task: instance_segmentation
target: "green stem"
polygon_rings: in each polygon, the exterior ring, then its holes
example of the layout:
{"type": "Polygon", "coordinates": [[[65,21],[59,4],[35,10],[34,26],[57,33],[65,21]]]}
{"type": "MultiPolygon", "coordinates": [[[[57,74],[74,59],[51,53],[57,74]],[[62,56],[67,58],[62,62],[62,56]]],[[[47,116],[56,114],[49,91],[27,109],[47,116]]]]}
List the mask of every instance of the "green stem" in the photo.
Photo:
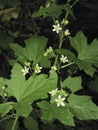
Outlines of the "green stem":
{"type": "Polygon", "coordinates": [[[16,116],[12,127],[12,130],[15,130],[15,127],[18,120],[18,116],[16,116]]]}
{"type": "Polygon", "coordinates": [[[63,40],[63,31],[60,35],[60,41],[59,48],[63,47],[62,46],[63,40]]]}
{"type": "Polygon", "coordinates": [[[51,1],[53,2],[53,5],[56,5],[56,0],[51,1]]]}
{"type": "MultiPolygon", "coordinates": [[[[59,50],[62,46],[64,35],[64,33],[62,31],[59,35],[60,39],[59,48],[58,46],[59,50]]],[[[58,56],[59,58],[58,54],[55,58],[54,65],[56,65],[58,60],[58,56]]],[[[69,12],[67,10],[65,18],[67,21],[67,19],[69,12]]],[[[55,23],[55,18],[53,16],[53,20],[55,23]]]]}
{"type": "Polygon", "coordinates": [[[62,68],[59,69],[62,69],[71,65],[75,63],[76,62],[71,62],[67,64],[60,67],[62,68]]]}
{"type": "MultiPolygon", "coordinates": [[[[63,39],[63,33],[61,33],[60,36],[60,43],[58,48],[61,48],[62,47],[63,39]]],[[[58,64],[57,63],[58,57],[58,54],[55,59],[54,65],[58,64]]]]}
{"type": "Polygon", "coordinates": [[[74,2],[70,7],[71,8],[80,0],[77,0],[75,1],[74,2]]]}

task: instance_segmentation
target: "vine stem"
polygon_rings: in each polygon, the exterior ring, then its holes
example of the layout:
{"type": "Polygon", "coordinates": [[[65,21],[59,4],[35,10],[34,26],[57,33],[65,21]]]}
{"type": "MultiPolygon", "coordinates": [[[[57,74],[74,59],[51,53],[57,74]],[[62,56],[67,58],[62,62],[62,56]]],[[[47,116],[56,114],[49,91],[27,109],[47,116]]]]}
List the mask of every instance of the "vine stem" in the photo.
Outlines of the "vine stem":
{"type": "Polygon", "coordinates": [[[16,116],[14,122],[11,130],[15,130],[15,127],[18,120],[18,116],[16,116]]]}
{"type": "Polygon", "coordinates": [[[71,8],[80,0],[77,0],[75,1],[74,2],[70,7],[71,8]]]}
{"type": "MultiPolygon", "coordinates": [[[[63,33],[61,33],[60,36],[60,43],[58,48],[61,48],[62,47],[63,39],[63,33]]],[[[55,59],[54,65],[56,65],[58,58],[58,54],[55,59]]]]}
{"type": "Polygon", "coordinates": [[[71,62],[67,64],[60,67],[62,68],[59,69],[62,69],[71,65],[75,63],[76,62],[71,62]]]}

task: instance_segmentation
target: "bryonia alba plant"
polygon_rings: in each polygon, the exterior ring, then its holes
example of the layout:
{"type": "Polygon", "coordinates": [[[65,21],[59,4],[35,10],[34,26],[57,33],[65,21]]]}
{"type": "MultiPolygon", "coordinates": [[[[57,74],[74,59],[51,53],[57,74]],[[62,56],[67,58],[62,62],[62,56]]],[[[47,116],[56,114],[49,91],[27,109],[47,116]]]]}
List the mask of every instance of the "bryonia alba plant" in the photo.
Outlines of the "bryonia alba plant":
{"type": "Polygon", "coordinates": [[[22,118],[24,125],[27,129],[32,129],[39,130],[39,124],[38,120],[42,120],[40,121],[44,123],[50,122],[53,123],[56,119],[63,124],[71,126],[75,126],[74,117],[80,120],[87,120],[98,119],[98,108],[93,102],[91,96],[81,95],[75,93],[82,89],[82,79],[81,75],[73,76],[69,71],[70,67],[76,67],[74,73],[78,73],[78,71],[83,70],[87,76],[88,75],[92,77],[98,66],[98,40],[95,39],[91,44],[87,44],[87,39],[82,32],[78,32],[73,38],[67,25],[69,24],[68,17],[71,13],[71,9],[72,5],[68,1],[66,5],[58,5],[52,0],[46,2],[46,7],[41,7],[38,11],[33,13],[32,17],[34,18],[42,16],[42,18],[49,16],[53,18],[53,25],[51,25],[51,33],[55,33],[59,39],[59,43],[57,48],[51,46],[47,47],[48,38],[34,34],[32,37],[25,40],[25,46],[23,47],[16,43],[10,44],[10,47],[13,51],[15,55],[15,59],[8,61],[12,66],[11,74],[9,79],[1,77],[0,80],[0,94],[2,101],[0,104],[0,116],[2,121],[8,120],[10,124],[10,129],[14,130],[19,129],[19,119],[22,118]],[[68,49],[62,47],[64,39],[69,39],[70,45],[73,48],[75,53],[72,52],[68,49]],[[62,9],[66,11],[66,15],[64,19],[59,19],[62,9]],[[62,72],[67,73],[65,72],[69,73],[65,76],[62,72]],[[31,121],[32,123],[28,125],[31,121]],[[58,15],[57,13],[58,10],[58,15]]]}

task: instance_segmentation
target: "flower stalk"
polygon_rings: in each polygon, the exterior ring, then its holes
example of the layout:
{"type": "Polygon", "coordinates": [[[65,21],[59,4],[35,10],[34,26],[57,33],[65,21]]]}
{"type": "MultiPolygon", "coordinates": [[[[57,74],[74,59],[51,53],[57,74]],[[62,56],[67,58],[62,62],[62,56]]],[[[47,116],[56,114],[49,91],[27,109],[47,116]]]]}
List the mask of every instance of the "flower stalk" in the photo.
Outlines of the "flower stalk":
{"type": "Polygon", "coordinates": [[[11,130],[15,130],[15,126],[16,126],[18,120],[18,116],[16,116],[14,122],[11,130]]]}

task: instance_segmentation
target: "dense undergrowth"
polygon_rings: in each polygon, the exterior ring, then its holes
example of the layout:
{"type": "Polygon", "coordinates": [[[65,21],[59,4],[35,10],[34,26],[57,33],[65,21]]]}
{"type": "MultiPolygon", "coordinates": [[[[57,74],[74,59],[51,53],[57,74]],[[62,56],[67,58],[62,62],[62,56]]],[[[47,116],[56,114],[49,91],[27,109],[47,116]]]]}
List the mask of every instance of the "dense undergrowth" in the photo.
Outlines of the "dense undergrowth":
{"type": "MultiPolygon", "coordinates": [[[[96,130],[98,126],[97,127],[98,113],[98,100],[97,96],[98,92],[98,40],[93,36],[91,36],[89,31],[86,31],[88,23],[83,29],[83,26],[81,27],[80,21],[77,21],[79,14],[77,11],[79,11],[79,7],[84,6],[83,1],[73,0],[45,0],[47,1],[39,0],[18,0],[14,1],[6,0],[1,0],[0,3],[0,130],[44,130],[48,129],[53,130],[59,129],[60,130],[96,130]]],[[[85,6],[93,10],[93,6],[89,6],[89,2],[86,1],[85,6]]]]}

